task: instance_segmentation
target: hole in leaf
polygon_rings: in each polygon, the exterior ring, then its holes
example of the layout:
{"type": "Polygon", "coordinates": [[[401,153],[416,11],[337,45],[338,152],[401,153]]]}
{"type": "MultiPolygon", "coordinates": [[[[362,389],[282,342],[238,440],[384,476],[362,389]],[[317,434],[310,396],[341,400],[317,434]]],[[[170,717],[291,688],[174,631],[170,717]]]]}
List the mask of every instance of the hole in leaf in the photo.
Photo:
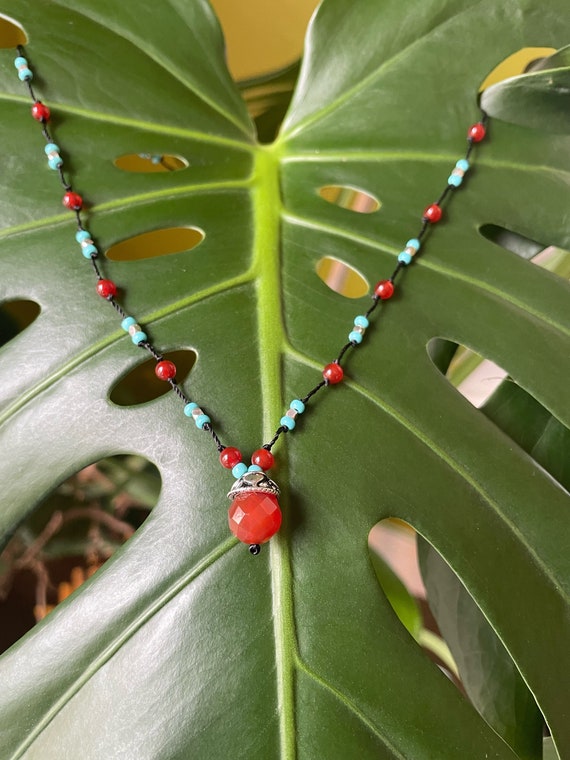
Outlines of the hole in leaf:
{"type": "Polygon", "coordinates": [[[547,246],[543,243],[535,241],[520,234],[499,226],[490,224],[480,226],[479,231],[482,236],[500,246],[524,258],[541,267],[553,272],[566,279],[570,278],[570,252],[555,246],[547,246]]]}
{"type": "Polygon", "coordinates": [[[482,236],[505,249],[510,251],[526,259],[531,259],[546,247],[545,245],[505,228],[492,224],[486,224],[479,227],[479,231],[482,236]]]}
{"type": "Polygon", "coordinates": [[[124,240],[112,246],[106,253],[107,258],[114,261],[134,261],[178,253],[191,250],[200,244],[205,237],[205,233],[201,229],[193,227],[177,227],[150,231],[124,240]]]}
{"type": "MultiPolygon", "coordinates": [[[[112,388],[109,397],[114,404],[121,406],[133,406],[154,400],[168,393],[171,389],[170,384],[157,378],[155,372],[156,361],[152,358],[137,366],[119,380],[112,388]]],[[[170,351],[164,354],[164,359],[171,361],[176,365],[177,371],[176,378],[178,383],[182,384],[190,372],[196,361],[197,353],[189,349],[170,351]]]]}
{"type": "Polygon", "coordinates": [[[181,156],[169,154],[136,154],[132,153],[118,157],[113,162],[116,167],[124,171],[136,173],[162,173],[179,171],[188,168],[189,162],[181,156]]]}
{"type": "Polygon", "coordinates": [[[5,344],[15,337],[33,323],[40,313],[40,306],[35,302],[28,300],[15,300],[5,302],[0,305],[0,346],[5,344]]]}
{"type": "Polygon", "coordinates": [[[570,252],[555,246],[549,246],[543,250],[531,259],[533,263],[566,279],[570,279],[570,252]]]}
{"type": "Polygon", "coordinates": [[[441,635],[427,603],[426,591],[419,568],[415,530],[407,523],[399,519],[390,518],[381,521],[369,532],[368,543],[371,560],[380,586],[401,623],[415,640],[456,685],[461,689],[456,666],[453,657],[441,635]]]}
{"type": "Polygon", "coordinates": [[[18,528],[0,556],[0,617],[4,623],[0,627],[0,651],[4,651],[98,570],[104,563],[143,523],[158,500],[161,488],[161,478],[156,467],[141,456],[119,455],[106,458],[81,470],[54,489],[51,493],[18,528]]]}
{"type": "Polygon", "coordinates": [[[567,490],[570,490],[570,430],[536,399],[521,387],[497,364],[483,357],[466,347],[437,337],[428,343],[428,353],[435,365],[459,391],[462,395],[531,457],[567,490]]]}
{"type": "Polygon", "coordinates": [[[499,63],[488,75],[479,88],[479,92],[481,92],[490,86],[510,77],[516,76],[531,70],[532,66],[544,58],[551,55],[556,52],[556,48],[546,47],[526,47],[512,54],[499,63]]]}
{"type": "Polygon", "coordinates": [[[475,708],[491,727],[495,729],[508,744],[523,755],[522,747],[530,750],[528,756],[538,756],[542,745],[543,719],[532,694],[526,685],[513,660],[477,604],[453,570],[435,548],[418,535],[418,554],[420,569],[426,588],[429,607],[457,666],[462,688],[475,708]]]}
{"type": "Polygon", "coordinates": [[[23,28],[16,20],[3,14],[0,14],[0,48],[16,48],[17,45],[26,45],[28,40],[23,28]]]}
{"type": "Polygon", "coordinates": [[[334,291],[346,297],[353,298],[359,298],[368,293],[369,287],[367,282],[363,275],[358,272],[355,268],[336,258],[327,256],[321,259],[316,266],[316,272],[320,279],[330,288],[334,291]]]}
{"type": "Polygon", "coordinates": [[[330,185],[321,187],[318,192],[321,197],[326,201],[332,204],[355,212],[369,214],[377,211],[381,206],[380,201],[372,194],[357,188],[345,185],[330,185]]]}

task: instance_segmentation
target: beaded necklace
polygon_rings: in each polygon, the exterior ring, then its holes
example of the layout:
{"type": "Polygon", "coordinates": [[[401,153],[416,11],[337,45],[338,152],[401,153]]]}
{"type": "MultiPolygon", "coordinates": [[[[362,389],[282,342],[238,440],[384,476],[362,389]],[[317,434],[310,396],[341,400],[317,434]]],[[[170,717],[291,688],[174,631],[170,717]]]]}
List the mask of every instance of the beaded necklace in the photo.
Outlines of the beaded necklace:
{"type": "Polygon", "coordinates": [[[90,263],[97,279],[96,292],[112,306],[121,318],[121,327],[130,337],[134,345],[148,352],[156,360],[155,373],[160,380],[167,382],[183,404],[183,414],[194,420],[196,427],[209,435],[217,448],[221,465],[232,472],[235,481],[228,494],[231,504],[228,514],[229,529],[240,541],[249,545],[250,554],[258,555],[262,545],[278,532],[283,517],[278,502],[279,487],[266,473],[274,466],[275,461],[271,450],[282,435],[295,429],[297,417],[305,412],[309,401],[323,388],[340,383],[345,376],[341,362],[347,352],[361,345],[372,314],[382,302],[389,300],[395,292],[395,282],[400,272],[410,265],[422,246],[422,240],[430,227],[441,220],[443,213],[442,203],[462,184],[464,176],[470,167],[469,159],[474,146],[485,138],[488,115],[482,110],[480,120],[469,127],[467,134],[468,146],[464,156],[457,161],[439,198],[424,210],[419,231],[416,236],[408,240],[398,256],[396,268],[388,279],[382,279],[375,285],[371,305],[365,313],[356,316],[345,343],[334,360],[323,368],[321,380],[304,396],[292,400],[272,439],[253,452],[249,467],[244,461],[240,449],[222,444],[209,415],[183,392],[176,380],[177,367],[159,352],[135,318],[125,312],[117,299],[117,284],[105,277],[100,262],[100,252],[89,231],[84,227],[82,217],[83,197],[75,192],[64,172],[60,148],[53,140],[47,126],[50,119],[50,108],[36,97],[32,84],[33,73],[24,54],[24,47],[17,46],[18,55],[14,62],[20,81],[26,85],[32,100],[32,117],[42,125],[42,133],[46,141],[45,150],[49,168],[57,173],[64,188],[63,205],[75,214],[77,226],[75,237],[83,255],[90,263]]]}

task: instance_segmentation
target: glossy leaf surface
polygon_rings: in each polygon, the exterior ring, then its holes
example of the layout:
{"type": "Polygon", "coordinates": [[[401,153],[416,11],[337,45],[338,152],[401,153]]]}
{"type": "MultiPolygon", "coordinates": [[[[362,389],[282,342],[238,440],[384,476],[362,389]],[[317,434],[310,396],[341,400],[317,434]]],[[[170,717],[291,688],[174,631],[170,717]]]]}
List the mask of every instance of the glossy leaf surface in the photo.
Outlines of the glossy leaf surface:
{"type": "MultiPolygon", "coordinates": [[[[481,238],[476,229],[488,222],[567,248],[568,137],[548,136],[497,122],[473,158],[476,167],[426,244],[424,254],[398,282],[398,291],[349,360],[346,383],[321,393],[279,447],[275,476],[283,490],[284,529],[255,560],[227,534],[225,494],[230,484],[210,440],[188,422],[172,395],[133,408],[112,406],[108,390],[142,359],[94,291],[91,273],[73,238],[73,222],[60,206],[58,178],[45,167],[42,142],[8,52],[0,65],[3,152],[0,270],[1,299],[28,298],[41,304],[41,316],[0,352],[2,531],[9,532],[55,484],[86,464],[111,453],[136,452],[158,465],[163,485],[159,503],[138,533],[94,578],[0,660],[3,758],[119,757],[162,758],[326,758],[505,759],[515,756],[417,647],[379,591],[365,542],[372,524],[391,515],[407,520],[444,553],[512,653],[548,720],[561,749],[570,750],[570,738],[560,676],[568,662],[568,555],[562,537],[570,500],[536,465],[450,387],[428,358],[427,343],[439,335],[494,359],[567,424],[570,406],[568,284],[481,238]]],[[[371,284],[392,272],[396,256],[464,150],[466,126],[477,118],[476,91],[489,70],[524,41],[561,48],[563,0],[549,0],[537,13],[521,0],[498,12],[496,3],[428,0],[411,16],[402,2],[325,1],[309,33],[300,80],[281,135],[271,147],[257,147],[244,105],[225,70],[218,26],[203,0],[170,0],[142,12],[139,2],[11,0],[9,11],[30,35],[29,60],[37,70],[36,89],[54,110],[53,128],[75,186],[89,201],[88,227],[103,248],[152,228],[191,225],[206,231],[204,242],[191,252],[108,266],[124,291],[123,306],[146,326],[160,350],[193,349],[199,357],[184,387],[211,415],[222,440],[249,453],[271,437],[289,400],[308,392],[345,340],[355,314],[367,309],[370,301],[344,299],[324,285],[313,270],[322,255],[336,256],[359,270],[371,284]],[[179,155],[191,162],[188,171],[137,176],[116,170],[112,160],[129,152],[179,155]],[[362,187],[382,200],[380,212],[363,215],[325,203],[317,189],[334,184],[362,187]]]]}

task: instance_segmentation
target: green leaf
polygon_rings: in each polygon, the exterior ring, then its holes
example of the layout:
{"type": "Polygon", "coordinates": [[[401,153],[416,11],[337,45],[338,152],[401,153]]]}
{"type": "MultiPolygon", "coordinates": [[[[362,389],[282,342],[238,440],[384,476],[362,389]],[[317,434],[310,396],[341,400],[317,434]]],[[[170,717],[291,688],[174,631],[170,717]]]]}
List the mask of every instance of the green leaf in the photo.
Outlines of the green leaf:
{"type": "MultiPolygon", "coordinates": [[[[84,465],[115,453],[138,453],[157,465],[163,485],[159,502],[140,530],[94,577],[0,659],[3,758],[277,758],[514,758],[514,754],[419,649],[379,592],[367,549],[367,533],[378,520],[395,515],[412,524],[446,557],[512,654],[544,713],[562,753],[570,751],[570,732],[561,693],[569,656],[568,559],[564,538],[569,499],[550,478],[451,388],[429,359],[427,346],[434,337],[461,343],[498,363],[559,419],[570,422],[568,284],[484,239],[476,230],[488,222],[568,249],[567,190],[570,171],[566,139],[492,121],[489,141],[475,149],[472,171],[411,269],[398,278],[398,290],[347,362],[345,384],[320,392],[279,447],[275,476],[283,490],[284,528],[256,560],[227,533],[225,495],[230,483],[209,440],[186,419],[172,395],[132,408],[111,405],[111,387],[141,359],[109,308],[94,294],[91,273],[73,238],[73,219],[60,208],[58,176],[46,169],[38,127],[29,117],[29,102],[7,52],[0,65],[3,153],[0,265],[2,299],[30,297],[43,308],[36,321],[2,348],[0,367],[1,530],[8,534],[57,483],[84,465]]],[[[393,271],[396,256],[464,150],[465,129],[477,118],[476,91],[489,70],[527,39],[561,47],[564,0],[548,0],[538,12],[523,0],[511,0],[503,13],[490,1],[426,0],[417,14],[395,0],[372,3],[325,0],[310,29],[299,82],[280,137],[270,147],[256,144],[246,110],[225,69],[218,23],[202,0],[167,0],[158,7],[106,0],[12,0],[9,13],[26,27],[37,93],[54,109],[53,131],[76,187],[89,201],[88,226],[102,248],[146,230],[177,225],[200,226],[207,235],[199,247],[173,256],[103,265],[123,289],[123,307],[145,325],[159,349],[192,348],[199,355],[184,388],[210,414],[221,439],[248,454],[273,435],[286,404],[320,382],[322,365],[336,356],[355,315],[368,309],[370,300],[349,301],[324,286],[314,271],[321,256],[335,256],[358,269],[371,284],[393,271]],[[186,171],[144,175],[119,172],[112,159],[130,152],[181,155],[191,162],[186,171]],[[362,215],[325,203],[317,189],[330,183],[362,187],[384,203],[376,214],[362,215]]]]}
{"type": "Polygon", "coordinates": [[[570,131],[570,110],[568,106],[570,91],[570,45],[544,60],[529,73],[507,79],[489,87],[483,93],[481,99],[482,108],[492,116],[518,125],[536,128],[550,132],[566,134],[570,131]]]}

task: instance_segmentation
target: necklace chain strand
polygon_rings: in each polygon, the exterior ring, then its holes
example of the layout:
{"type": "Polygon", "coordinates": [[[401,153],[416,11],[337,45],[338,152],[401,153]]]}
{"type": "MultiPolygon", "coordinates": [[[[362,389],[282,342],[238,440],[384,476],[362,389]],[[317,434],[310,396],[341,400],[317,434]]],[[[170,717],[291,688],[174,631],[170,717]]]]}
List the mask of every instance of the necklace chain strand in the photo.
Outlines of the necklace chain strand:
{"type": "Polygon", "coordinates": [[[233,500],[229,516],[230,529],[243,542],[250,545],[250,552],[255,555],[260,552],[260,545],[277,532],[281,523],[281,513],[277,502],[278,486],[264,474],[275,463],[271,450],[282,435],[294,429],[296,417],[304,412],[307,404],[321,389],[343,381],[344,373],[341,362],[348,351],[360,345],[372,314],[381,302],[393,297],[397,275],[411,263],[422,246],[422,241],[433,225],[440,221],[443,214],[442,203],[462,184],[464,176],[470,167],[469,160],[475,144],[483,140],[486,135],[488,115],[482,110],[480,121],[470,126],[467,133],[467,147],[464,157],[457,161],[439,198],[424,210],[417,236],[409,240],[398,256],[398,262],[391,276],[386,280],[380,280],[375,286],[371,305],[365,313],[356,317],[348,338],[335,359],[324,367],[321,380],[302,397],[292,401],[273,437],[252,455],[252,464],[248,467],[243,461],[239,449],[225,446],[218,436],[208,414],[188,398],[176,381],[176,367],[155,348],[147,334],[134,318],[126,313],[116,298],[117,288],[114,282],[105,278],[101,267],[99,250],[82,221],[83,198],[75,192],[64,171],[59,145],[55,144],[47,125],[50,119],[50,110],[36,95],[32,85],[33,73],[28,64],[23,46],[18,46],[14,63],[20,80],[28,89],[32,102],[32,115],[41,125],[41,132],[46,142],[45,151],[50,169],[55,170],[65,191],[63,205],[75,213],[77,227],[76,240],[80,244],[84,257],[90,261],[96,277],[98,294],[108,301],[122,319],[121,326],[131,337],[133,343],[148,352],[156,361],[155,372],[160,379],[169,383],[172,390],[183,403],[185,415],[194,419],[197,427],[210,435],[219,453],[221,464],[231,471],[236,480],[229,495],[233,500]]]}

